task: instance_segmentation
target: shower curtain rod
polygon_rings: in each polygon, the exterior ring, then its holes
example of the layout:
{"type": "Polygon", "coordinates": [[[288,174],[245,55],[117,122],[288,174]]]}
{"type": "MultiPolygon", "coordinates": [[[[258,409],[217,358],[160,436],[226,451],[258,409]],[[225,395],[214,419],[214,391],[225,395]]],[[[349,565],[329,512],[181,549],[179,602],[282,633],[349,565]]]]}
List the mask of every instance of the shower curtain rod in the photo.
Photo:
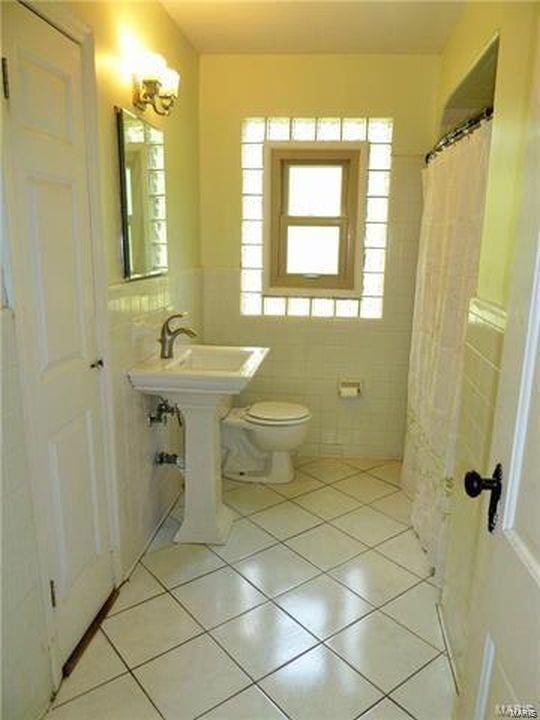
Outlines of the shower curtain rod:
{"type": "Polygon", "coordinates": [[[473,132],[483,122],[491,119],[493,115],[493,107],[486,107],[478,114],[470,118],[459,125],[455,128],[446,133],[426,155],[425,160],[427,165],[435,156],[451,145],[473,132]]]}

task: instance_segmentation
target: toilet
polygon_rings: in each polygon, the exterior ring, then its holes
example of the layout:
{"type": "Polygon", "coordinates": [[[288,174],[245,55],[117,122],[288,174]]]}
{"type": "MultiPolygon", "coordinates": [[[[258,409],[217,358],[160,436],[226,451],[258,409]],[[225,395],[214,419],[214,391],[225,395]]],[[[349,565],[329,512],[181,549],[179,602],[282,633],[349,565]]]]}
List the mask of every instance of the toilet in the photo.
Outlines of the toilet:
{"type": "Polygon", "coordinates": [[[259,402],[247,407],[231,409],[222,421],[221,434],[223,475],[230,479],[247,482],[270,483],[286,483],[292,481],[294,474],[291,453],[304,441],[311,416],[308,408],[299,404],[280,402],[259,402]]]}

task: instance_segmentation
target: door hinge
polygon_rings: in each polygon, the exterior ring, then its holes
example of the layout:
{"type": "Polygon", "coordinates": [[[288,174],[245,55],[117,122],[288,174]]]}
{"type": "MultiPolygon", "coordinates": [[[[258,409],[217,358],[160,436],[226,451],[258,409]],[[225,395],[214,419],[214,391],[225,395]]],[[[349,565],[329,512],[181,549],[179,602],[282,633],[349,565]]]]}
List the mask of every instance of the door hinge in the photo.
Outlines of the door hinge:
{"type": "Polygon", "coordinates": [[[49,584],[50,586],[50,594],[51,604],[53,608],[56,608],[56,593],[55,584],[54,580],[50,580],[49,584]]]}
{"type": "Polygon", "coordinates": [[[6,57],[2,57],[1,61],[2,73],[2,78],[3,94],[5,99],[9,99],[10,95],[9,77],[8,68],[8,61],[6,57]]]}

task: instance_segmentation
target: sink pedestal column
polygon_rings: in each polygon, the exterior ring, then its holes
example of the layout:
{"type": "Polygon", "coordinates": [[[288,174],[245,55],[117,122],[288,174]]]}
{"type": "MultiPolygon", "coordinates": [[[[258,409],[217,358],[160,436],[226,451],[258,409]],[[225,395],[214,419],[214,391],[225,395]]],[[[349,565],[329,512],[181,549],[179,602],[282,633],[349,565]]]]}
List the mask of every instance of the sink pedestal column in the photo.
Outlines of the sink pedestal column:
{"type": "Polygon", "coordinates": [[[220,424],[220,410],[223,404],[223,396],[200,394],[195,397],[185,394],[180,398],[171,394],[168,398],[177,405],[184,417],[185,445],[185,499],[184,518],[181,526],[173,540],[178,543],[197,543],[224,544],[228,539],[233,519],[233,512],[222,503],[222,495],[220,424]]]}

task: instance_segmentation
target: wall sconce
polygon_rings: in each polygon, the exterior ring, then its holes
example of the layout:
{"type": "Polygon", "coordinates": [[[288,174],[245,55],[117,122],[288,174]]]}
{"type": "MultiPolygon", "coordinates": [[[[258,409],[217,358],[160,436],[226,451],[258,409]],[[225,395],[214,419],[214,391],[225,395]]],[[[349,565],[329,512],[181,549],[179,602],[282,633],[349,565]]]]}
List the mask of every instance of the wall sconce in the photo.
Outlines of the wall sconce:
{"type": "Polygon", "coordinates": [[[163,57],[157,54],[147,52],[139,55],[133,75],[134,90],[133,97],[133,105],[144,111],[149,104],[158,115],[169,115],[178,96],[180,77],[179,73],[168,67],[163,57]]]}

